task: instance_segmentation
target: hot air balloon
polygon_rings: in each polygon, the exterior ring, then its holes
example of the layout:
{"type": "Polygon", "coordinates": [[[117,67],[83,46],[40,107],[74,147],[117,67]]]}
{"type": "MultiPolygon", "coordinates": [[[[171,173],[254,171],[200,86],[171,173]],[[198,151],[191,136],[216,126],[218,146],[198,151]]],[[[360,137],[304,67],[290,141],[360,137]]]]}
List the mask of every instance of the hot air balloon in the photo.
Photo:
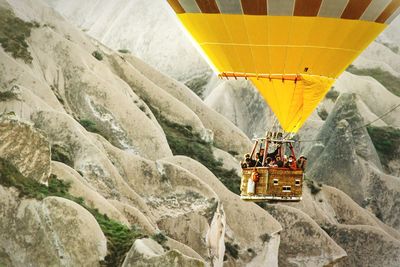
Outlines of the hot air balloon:
{"type": "MultiPolygon", "coordinates": [[[[296,133],[301,127],[327,93],[337,78],[351,63],[386,27],[400,12],[400,0],[167,0],[181,23],[201,49],[205,58],[221,78],[243,78],[251,80],[272,110],[285,133],[296,133]]],[[[293,193],[293,187],[299,186],[296,179],[289,185],[278,181],[280,190],[273,191],[274,186],[273,181],[260,179],[263,188],[259,190],[257,185],[255,194],[273,194],[297,200],[300,193],[293,193]]],[[[268,144],[277,144],[267,137],[256,141],[260,145],[258,152],[267,151],[268,144]]],[[[243,176],[252,176],[252,172],[243,176]]],[[[253,148],[252,159],[256,150],[253,148]]]]}

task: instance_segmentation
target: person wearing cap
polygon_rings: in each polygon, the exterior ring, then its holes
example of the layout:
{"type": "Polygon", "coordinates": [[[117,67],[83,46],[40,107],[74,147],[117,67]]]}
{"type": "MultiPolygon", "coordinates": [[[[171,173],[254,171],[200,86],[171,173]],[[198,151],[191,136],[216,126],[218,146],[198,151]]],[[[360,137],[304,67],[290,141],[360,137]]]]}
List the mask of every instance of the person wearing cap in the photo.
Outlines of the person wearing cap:
{"type": "Polygon", "coordinates": [[[252,160],[251,157],[249,153],[246,153],[244,156],[244,163],[242,160],[241,164],[242,168],[256,167],[254,166],[256,166],[256,162],[253,158],[252,160]]]}
{"type": "Polygon", "coordinates": [[[303,155],[301,155],[297,161],[297,167],[303,170],[304,171],[306,166],[307,160],[307,158],[303,155]]]}

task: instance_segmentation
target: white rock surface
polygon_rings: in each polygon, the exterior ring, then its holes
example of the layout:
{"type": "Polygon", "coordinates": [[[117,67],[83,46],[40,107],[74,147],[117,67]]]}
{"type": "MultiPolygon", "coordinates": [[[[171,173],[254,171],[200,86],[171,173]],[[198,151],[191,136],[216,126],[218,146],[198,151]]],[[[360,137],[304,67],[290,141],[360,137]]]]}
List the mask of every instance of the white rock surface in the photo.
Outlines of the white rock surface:
{"type": "Polygon", "coordinates": [[[62,163],[53,161],[52,164],[52,173],[56,175],[58,179],[62,180],[70,184],[69,193],[76,197],[82,197],[87,205],[91,207],[98,209],[101,214],[105,214],[112,219],[120,222],[125,225],[129,227],[133,224],[126,219],[120,211],[119,211],[101,195],[91,188],[89,184],[72,168],[62,163]]]}
{"type": "Polygon", "coordinates": [[[299,210],[278,204],[279,205],[267,205],[266,210],[270,212],[273,217],[280,222],[283,228],[281,235],[281,241],[279,253],[279,266],[324,266],[332,264],[347,256],[347,253],[339,246],[320,228],[318,224],[314,221],[306,214],[299,210]]]}
{"type": "Polygon", "coordinates": [[[29,266],[33,263],[37,266],[80,266],[85,265],[96,266],[100,266],[100,262],[107,254],[106,239],[95,219],[90,213],[76,203],[65,199],[54,197],[48,197],[41,201],[30,199],[20,199],[17,192],[13,189],[8,189],[0,186],[0,194],[1,198],[0,205],[0,236],[2,241],[0,244],[0,263],[6,266],[29,266]]]}
{"type": "Polygon", "coordinates": [[[122,266],[125,267],[138,266],[142,267],[150,266],[167,267],[194,266],[192,267],[201,266],[206,266],[204,262],[200,260],[183,255],[179,251],[175,250],[171,250],[167,252],[164,251],[163,247],[153,240],[151,239],[137,239],[134,243],[125,260],[122,266]]]}

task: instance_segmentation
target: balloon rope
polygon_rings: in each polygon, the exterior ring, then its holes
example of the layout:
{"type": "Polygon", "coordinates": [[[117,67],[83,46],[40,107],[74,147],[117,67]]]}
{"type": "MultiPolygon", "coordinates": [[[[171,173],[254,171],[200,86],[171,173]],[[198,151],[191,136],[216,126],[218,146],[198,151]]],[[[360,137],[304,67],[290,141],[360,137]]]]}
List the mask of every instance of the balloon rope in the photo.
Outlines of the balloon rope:
{"type": "MultiPolygon", "coordinates": [[[[368,123],[356,128],[351,130],[351,132],[353,132],[365,127],[366,127],[381,119],[389,114],[395,110],[399,107],[400,107],[400,104],[397,105],[385,113],[374,120],[368,123]]],[[[299,142],[314,142],[327,140],[330,138],[319,138],[321,139],[307,140],[299,140],[299,142]]]]}
{"type": "MultiPolygon", "coordinates": [[[[301,115],[294,125],[290,130],[289,132],[288,130],[288,133],[292,132],[297,126],[300,121],[301,121],[302,117],[301,115]]],[[[297,110],[296,110],[295,114],[299,113],[299,112],[303,107],[303,103],[302,106],[301,104],[297,110]]],[[[289,122],[288,125],[291,125],[292,123],[295,118],[294,116],[289,122]]]]}
{"type": "MultiPolygon", "coordinates": [[[[277,121],[277,118],[275,114],[274,113],[273,111],[272,113],[272,117],[270,118],[271,122],[271,125],[268,130],[270,132],[272,132],[274,128],[277,121]]],[[[265,82],[266,86],[267,90],[269,86],[267,85],[269,85],[267,80],[265,81],[261,81],[264,82],[265,82]]],[[[271,89],[274,90],[274,88],[271,89]]]]}
{"type": "MultiPolygon", "coordinates": [[[[291,99],[288,111],[287,118],[289,118],[292,105],[294,97],[295,92],[297,87],[297,81],[293,82],[295,83],[294,89],[293,90],[291,99]]],[[[291,123],[293,119],[293,117],[290,122],[291,123]]],[[[297,114],[298,110],[296,113],[293,114],[297,114]]],[[[289,123],[288,125],[290,125],[289,123]]],[[[292,128],[291,130],[293,130],[292,128]]]]}

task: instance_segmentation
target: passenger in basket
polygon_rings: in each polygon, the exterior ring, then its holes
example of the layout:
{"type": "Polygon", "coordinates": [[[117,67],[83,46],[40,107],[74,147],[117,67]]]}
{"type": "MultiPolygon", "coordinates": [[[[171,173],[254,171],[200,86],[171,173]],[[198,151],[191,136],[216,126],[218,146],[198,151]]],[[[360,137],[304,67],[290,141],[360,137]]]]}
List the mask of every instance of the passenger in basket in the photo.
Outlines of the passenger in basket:
{"type": "Polygon", "coordinates": [[[262,167],[262,156],[260,156],[260,153],[256,153],[256,165],[254,166],[258,167],[262,167]]]}
{"type": "Polygon", "coordinates": [[[289,158],[285,165],[285,168],[296,169],[297,169],[297,165],[294,157],[292,155],[290,156],[289,157],[289,158]]]}
{"type": "Polygon", "coordinates": [[[265,163],[264,162],[264,167],[273,167],[271,165],[272,159],[269,157],[267,157],[265,163]]]}
{"type": "Polygon", "coordinates": [[[284,165],[284,163],[278,155],[276,158],[276,163],[277,167],[282,168],[284,165]]]}
{"type": "Polygon", "coordinates": [[[305,169],[307,162],[307,158],[303,155],[301,155],[297,161],[297,167],[303,170],[304,172],[305,170],[305,169]]]}
{"type": "Polygon", "coordinates": [[[246,153],[244,156],[243,162],[242,160],[240,163],[242,168],[246,168],[250,166],[248,166],[250,158],[250,154],[246,153]]]}
{"type": "Polygon", "coordinates": [[[252,159],[251,157],[250,159],[250,155],[246,162],[248,162],[248,167],[255,167],[256,165],[256,160],[252,159]]]}
{"type": "Polygon", "coordinates": [[[255,191],[256,185],[256,184],[259,180],[259,174],[256,167],[254,169],[251,175],[248,180],[247,189],[247,194],[252,195],[254,195],[256,190],[255,191]]]}
{"type": "Polygon", "coordinates": [[[270,165],[272,167],[278,167],[277,163],[275,159],[272,159],[270,165]]]}
{"type": "Polygon", "coordinates": [[[281,146],[279,143],[275,151],[271,153],[269,153],[268,152],[267,157],[271,157],[269,158],[274,159],[276,160],[276,157],[278,154],[281,146]]]}
{"type": "Polygon", "coordinates": [[[285,166],[288,161],[287,155],[283,155],[283,164],[284,168],[285,166]]]}

